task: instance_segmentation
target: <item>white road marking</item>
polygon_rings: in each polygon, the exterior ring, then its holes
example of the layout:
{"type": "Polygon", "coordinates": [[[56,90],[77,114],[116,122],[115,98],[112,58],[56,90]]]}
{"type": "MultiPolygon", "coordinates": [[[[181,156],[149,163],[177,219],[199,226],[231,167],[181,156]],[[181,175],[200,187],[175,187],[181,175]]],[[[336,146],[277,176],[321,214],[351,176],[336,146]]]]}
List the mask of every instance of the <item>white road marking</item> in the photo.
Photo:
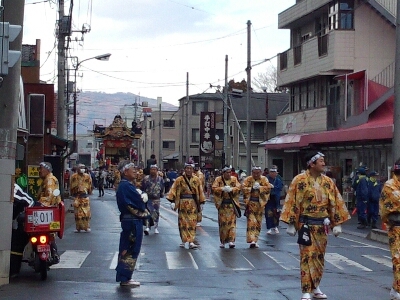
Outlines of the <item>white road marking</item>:
{"type": "Polygon", "coordinates": [[[253,264],[245,257],[242,254],[242,256],[247,262],[251,267],[252,268],[247,268],[243,267],[239,268],[232,268],[232,270],[239,271],[244,271],[253,270],[255,268],[253,264]]]}
{"type": "MultiPolygon", "coordinates": [[[[118,257],[119,253],[117,250],[114,255],[112,261],[111,261],[109,269],[115,269],[117,267],[118,261],[118,257]]],[[[135,270],[139,270],[142,264],[141,265],[141,261],[140,257],[145,255],[145,253],[141,252],[137,259],[136,266],[135,265],[135,270]]]]}
{"type": "Polygon", "coordinates": [[[392,262],[391,257],[384,256],[382,257],[378,255],[362,255],[362,256],[374,261],[378,263],[388,267],[392,269],[393,267],[393,266],[392,262]]]}
{"type": "MultiPolygon", "coordinates": [[[[353,240],[353,239],[346,238],[339,236],[338,238],[346,240],[357,244],[364,245],[364,246],[373,248],[386,251],[389,252],[391,251],[386,247],[387,248],[379,247],[372,245],[368,244],[353,240]]],[[[354,245],[351,247],[355,247],[354,245]]]]}
{"type": "Polygon", "coordinates": [[[191,253],[189,252],[188,252],[182,256],[182,253],[176,252],[165,252],[166,256],[168,269],[184,269],[191,268],[198,269],[198,266],[195,261],[191,253]],[[190,259],[192,265],[188,264],[188,258],[190,259]]]}
{"type": "Polygon", "coordinates": [[[83,263],[87,257],[91,252],[92,251],[78,250],[66,250],[60,257],[60,261],[58,264],[51,266],[51,269],[67,269],[80,268],[83,263]]]}
{"type": "Polygon", "coordinates": [[[343,256],[337,253],[326,253],[325,256],[325,260],[337,268],[341,270],[345,270],[345,267],[349,267],[349,266],[358,268],[364,271],[372,271],[371,269],[367,268],[362,265],[343,256]]]}
{"type": "Polygon", "coordinates": [[[119,252],[118,251],[116,252],[115,253],[111,262],[110,265],[109,269],[115,269],[117,265],[118,261],[118,256],[119,252]]]}
{"type": "Polygon", "coordinates": [[[280,252],[269,252],[265,251],[263,253],[275,262],[281,267],[286,270],[297,270],[300,268],[299,265],[299,260],[291,255],[286,253],[280,252]],[[289,258],[287,257],[290,256],[289,258]]]}

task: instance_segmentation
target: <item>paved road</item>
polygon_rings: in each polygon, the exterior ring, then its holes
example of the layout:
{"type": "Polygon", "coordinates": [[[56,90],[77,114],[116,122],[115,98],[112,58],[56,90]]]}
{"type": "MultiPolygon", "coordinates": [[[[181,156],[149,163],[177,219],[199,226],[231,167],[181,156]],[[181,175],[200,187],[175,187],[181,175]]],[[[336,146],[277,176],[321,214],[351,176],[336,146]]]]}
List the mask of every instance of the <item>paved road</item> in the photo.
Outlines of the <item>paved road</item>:
{"type": "MultiPolygon", "coordinates": [[[[50,270],[47,280],[43,282],[28,266],[24,265],[20,275],[8,285],[0,287],[0,299],[151,299],[267,299],[271,300],[290,299],[300,299],[299,257],[296,239],[285,234],[285,224],[281,224],[281,234],[270,236],[265,234],[266,230],[263,226],[259,249],[249,249],[245,239],[245,220],[243,216],[238,222],[236,249],[219,249],[217,214],[213,203],[208,202],[205,207],[202,227],[198,227],[198,237],[201,247],[197,250],[182,249],[178,247],[180,242],[176,213],[170,210],[166,200],[162,200],[161,211],[160,234],[145,236],[137,268],[133,276],[142,283],[140,288],[133,289],[121,288],[115,281],[115,269],[120,228],[114,190],[107,190],[104,198],[92,197],[92,233],[74,233],[73,213],[67,214],[67,226],[64,238],[58,241],[61,257],[61,263],[50,270]]],[[[320,288],[332,299],[389,299],[388,295],[392,279],[391,260],[387,245],[365,239],[362,235],[343,234],[338,239],[330,235],[326,259],[325,272],[320,288]]]]}

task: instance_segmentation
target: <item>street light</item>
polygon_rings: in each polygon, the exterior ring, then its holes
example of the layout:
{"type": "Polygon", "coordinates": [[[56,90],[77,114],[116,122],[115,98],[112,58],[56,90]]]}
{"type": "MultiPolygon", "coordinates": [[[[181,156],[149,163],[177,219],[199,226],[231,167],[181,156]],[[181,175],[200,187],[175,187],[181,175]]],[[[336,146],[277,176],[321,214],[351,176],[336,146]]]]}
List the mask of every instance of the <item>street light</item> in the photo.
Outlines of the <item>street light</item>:
{"type": "Polygon", "coordinates": [[[76,134],[76,128],[77,104],[77,91],[76,82],[77,72],[79,68],[82,64],[83,62],[94,59],[102,61],[108,61],[111,55],[110,53],[105,53],[107,54],[104,54],[88,58],[85,59],[81,61],[78,61],[78,57],[72,57],[76,59],[76,64],[74,67],[74,76],[75,80],[73,105],[73,143],[72,148],[70,152],[70,154],[74,153],[77,149],[76,134]]]}

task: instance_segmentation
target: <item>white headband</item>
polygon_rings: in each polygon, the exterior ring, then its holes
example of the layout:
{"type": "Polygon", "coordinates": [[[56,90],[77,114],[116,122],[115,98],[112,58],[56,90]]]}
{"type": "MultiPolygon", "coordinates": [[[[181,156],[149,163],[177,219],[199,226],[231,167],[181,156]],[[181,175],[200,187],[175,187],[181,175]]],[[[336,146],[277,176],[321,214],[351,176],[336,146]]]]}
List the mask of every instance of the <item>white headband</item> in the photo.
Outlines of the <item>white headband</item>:
{"type": "Polygon", "coordinates": [[[158,170],[158,167],[155,163],[154,165],[150,165],[150,169],[153,168],[157,168],[158,170]]]}
{"type": "Polygon", "coordinates": [[[185,168],[189,166],[193,168],[195,167],[195,165],[190,163],[185,163],[184,167],[185,165],[185,168]]]}
{"type": "Polygon", "coordinates": [[[46,168],[47,170],[51,172],[52,171],[52,167],[46,162],[41,162],[39,165],[42,167],[46,168]]]}
{"type": "Polygon", "coordinates": [[[121,174],[122,173],[126,170],[132,167],[135,168],[135,167],[134,163],[129,163],[127,164],[120,169],[121,174]]]}
{"type": "Polygon", "coordinates": [[[223,173],[227,171],[232,169],[232,167],[230,166],[225,166],[222,170],[223,173]]]}
{"type": "Polygon", "coordinates": [[[261,167],[258,166],[254,166],[252,169],[252,171],[257,170],[261,170],[261,167]]]}
{"type": "Polygon", "coordinates": [[[320,158],[326,156],[320,152],[319,152],[313,156],[307,163],[307,165],[311,165],[309,164],[313,163],[320,158]]]}

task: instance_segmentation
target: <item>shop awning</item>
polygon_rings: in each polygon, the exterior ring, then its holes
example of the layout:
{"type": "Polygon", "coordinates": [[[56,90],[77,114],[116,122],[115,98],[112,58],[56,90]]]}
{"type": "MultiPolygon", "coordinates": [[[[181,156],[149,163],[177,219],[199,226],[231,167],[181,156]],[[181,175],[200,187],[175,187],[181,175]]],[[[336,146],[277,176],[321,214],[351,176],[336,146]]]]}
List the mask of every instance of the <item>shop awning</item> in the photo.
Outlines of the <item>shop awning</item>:
{"type": "Polygon", "coordinates": [[[170,154],[168,155],[163,157],[163,160],[175,160],[179,159],[179,153],[172,153],[174,154],[170,154]]]}
{"type": "Polygon", "coordinates": [[[50,135],[50,142],[53,146],[54,145],[62,147],[67,147],[70,142],[72,143],[73,142],[68,140],[55,135],[50,135]]]}
{"type": "Polygon", "coordinates": [[[300,139],[301,141],[302,134],[285,134],[287,135],[283,135],[277,136],[263,143],[265,145],[265,149],[271,149],[269,150],[277,149],[275,150],[284,149],[289,149],[291,148],[295,149],[300,147],[300,139]]]}
{"type": "Polygon", "coordinates": [[[346,77],[347,75],[347,80],[358,80],[363,79],[365,78],[365,74],[366,70],[362,70],[362,71],[353,72],[353,73],[342,74],[334,77],[335,80],[344,80],[346,77]]]}
{"type": "Polygon", "coordinates": [[[372,117],[370,121],[362,125],[346,129],[342,129],[304,134],[287,134],[282,136],[278,136],[265,142],[265,149],[272,150],[276,150],[299,149],[307,147],[311,145],[326,144],[334,144],[350,142],[358,142],[378,140],[385,140],[393,138],[393,110],[388,109],[382,113],[377,113],[372,117]]]}

